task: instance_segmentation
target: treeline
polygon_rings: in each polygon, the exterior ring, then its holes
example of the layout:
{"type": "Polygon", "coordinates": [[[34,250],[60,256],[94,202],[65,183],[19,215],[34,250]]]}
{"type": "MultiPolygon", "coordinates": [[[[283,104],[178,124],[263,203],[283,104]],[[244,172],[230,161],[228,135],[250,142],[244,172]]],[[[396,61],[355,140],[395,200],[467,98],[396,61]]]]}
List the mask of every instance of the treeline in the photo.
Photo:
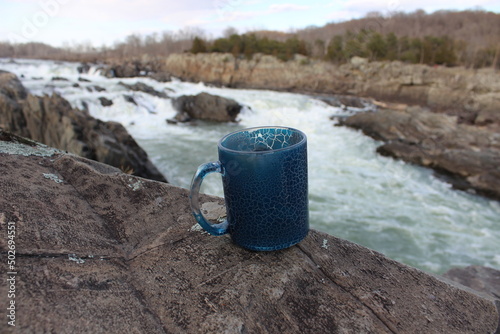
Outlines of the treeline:
{"type": "Polygon", "coordinates": [[[68,44],[63,47],[53,47],[47,44],[31,42],[32,43],[20,43],[14,44],[6,42],[0,42],[0,57],[29,58],[92,62],[103,61],[111,59],[119,59],[138,58],[145,55],[155,57],[163,57],[173,53],[180,53],[185,52],[191,48],[195,36],[204,36],[204,31],[197,28],[186,28],[175,32],[169,31],[161,33],[153,33],[145,36],[136,34],[129,35],[125,40],[117,42],[112,46],[106,46],[96,47],[87,42],[71,45],[68,44]]]}
{"type": "Polygon", "coordinates": [[[253,34],[245,34],[241,35],[233,34],[226,38],[219,38],[211,42],[203,39],[199,37],[195,37],[190,51],[191,53],[212,52],[231,53],[237,57],[244,56],[249,59],[256,53],[261,53],[274,56],[284,61],[292,59],[295,54],[309,55],[306,42],[294,37],[289,38],[282,42],[277,40],[270,39],[266,37],[260,38],[253,34]]]}
{"type": "MultiPolygon", "coordinates": [[[[295,54],[299,54],[319,59],[331,61],[338,64],[345,63],[355,56],[367,58],[373,61],[398,60],[409,63],[419,64],[452,66],[457,65],[466,65],[466,54],[467,46],[464,41],[456,41],[447,36],[426,36],[422,38],[404,36],[398,37],[393,33],[383,34],[373,31],[363,29],[356,33],[349,31],[342,35],[335,35],[326,43],[319,38],[313,42],[301,40],[296,36],[290,37],[283,41],[275,40],[265,37],[259,37],[255,33],[239,35],[235,34],[225,38],[219,38],[213,41],[209,41],[195,36],[190,53],[211,52],[218,52],[231,53],[236,57],[245,57],[249,59],[256,53],[273,55],[284,61],[292,59],[295,54]]],[[[500,48],[491,49],[480,50],[476,55],[474,63],[468,65],[475,67],[499,67],[500,48]]]]}
{"type": "MultiPolygon", "coordinates": [[[[363,57],[372,60],[398,60],[409,63],[417,63],[431,65],[456,65],[458,62],[458,51],[466,46],[461,43],[457,43],[447,36],[426,36],[423,38],[416,37],[412,38],[405,36],[399,38],[393,33],[383,35],[377,32],[369,31],[363,29],[356,34],[349,31],[343,35],[337,35],[332,38],[326,48],[325,59],[339,63],[345,62],[355,56],[363,57]]],[[[317,45],[322,44],[321,40],[316,40],[317,45]]]]}
{"type": "MultiPolygon", "coordinates": [[[[453,48],[456,56],[456,63],[463,66],[476,68],[483,67],[498,67],[500,61],[498,57],[500,45],[500,14],[479,10],[453,11],[447,11],[443,10],[432,13],[427,13],[421,9],[408,13],[393,11],[368,13],[365,18],[336,23],[331,23],[320,27],[312,26],[292,32],[300,39],[310,42],[313,46],[311,50],[313,57],[319,57],[334,36],[345,36],[349,31],[358,33],[364,30],[379,34],[384,37],[394,34],[400,43],[401,55],[405,59],[410,53],[403,52],[408,44],[413,44],[413,50],[420,46],[423,50],[423,63],[429,63],[425,58],[429,56],[430,52],[425,52],[426,47],[440,42],[429,40],[444,37],[454,42],[453,48]]],[[[259,31],[255,32],[259,37],[270,36],[279,40],[289,38],[292,34],[259,31]]]]}

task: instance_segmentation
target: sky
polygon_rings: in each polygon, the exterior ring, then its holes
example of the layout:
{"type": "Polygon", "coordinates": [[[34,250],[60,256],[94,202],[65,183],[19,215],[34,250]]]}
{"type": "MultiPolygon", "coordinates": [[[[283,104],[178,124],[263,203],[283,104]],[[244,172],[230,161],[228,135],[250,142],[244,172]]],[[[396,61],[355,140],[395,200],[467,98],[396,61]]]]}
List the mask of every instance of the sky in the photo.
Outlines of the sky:
{"type": "Polygon", "coordinates": [[[0,0],[0,41],[8,41],[14,43],[41,42],[56,46],[72,46],[80,44],[90,44],[96,47],[109,46],[121,41],[131,34],[148,35],[167,31],[174,32],[200,29],[206,33],[206,37],[216,38],[222,36],[225,29],[233,26],[240,34],[250,30],[266,30],[291,31],[311,26],[322,26],[331,22],[338,22],[363,17],[370,12],[377,11],[385,16],[397,11],[410,12],[421,9],[429,13],[439,10],[454,10],[479,9],[500,13],[500,0],[494,0],[335,0],[282,0],[265,1],[261,0],[0,0]]]}

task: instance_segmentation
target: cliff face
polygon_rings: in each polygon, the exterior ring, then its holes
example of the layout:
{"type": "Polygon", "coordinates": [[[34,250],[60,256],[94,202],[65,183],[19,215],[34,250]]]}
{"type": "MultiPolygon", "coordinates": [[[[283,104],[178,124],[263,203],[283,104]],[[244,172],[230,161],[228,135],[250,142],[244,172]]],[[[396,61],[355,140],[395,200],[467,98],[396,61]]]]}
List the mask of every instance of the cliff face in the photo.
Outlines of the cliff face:
{"type": "MultiPolygon", "coordinates": [[[[8,326],[7,320],[0,322],[0,333],[86,332],[97,333],[121,332],[134,333],[476,333],[493,333],[497,330],[499,317],[494,300],[460,288],[348,241],[314,231],[300,244],[285,250],[273,252],[250,252],[234,245],[228,236],[214,237],[200,231],[190,212],[187,190],[162,183],[136,178],[99,163],[65,153],[0,132],[0,225],[3,231],[14,231],[15,250],[14,279],[0,284],[0,295],[6,298],[9,290],[15,289],[15,296],[7,297],[14,302],[15,327],[8,326]]],[[[7,237],[0,239],[2,258],[7,260],[8,248],[7,237]]],[[[203,197],[216,208],[223,202],[221,198],[203,197]]]]}
{"type": "MultiPolygon", "coordinates": [[[[163,70],[184,80],[193,81],[201,81],[230,87],[280,90],[332,94],[348,94],[390,101],[398,101],[428,106],[438,109],[452,110],[457,109],[472,112],[472,121],[481,120],[500,109],[500,85],[499,74],[490,69],[474,70],[459,68],[431,67],[424,65],[411,65],[398,62],[368,62],[362,59],[353,59],[351,63],[339,66],[329,63],[298,56],[293,61],[283,62],[271,56],[256,54],[251,60],[236,59],[230,54],[174,54],[165,59],[163,70]]],[[[494,116],[499,118],[497,112],[494,116]]]]}
{"type": "Polygon", "coordinates": [[[22,136],[36,140],[50,146],[105,163],[124,170],[130,171],[139,176],[165,182],[167,181],[148,158],[147,154],[135,141],[121,124],[114,122],[104,122],[94,118],[85,111],[72,108],[68,101],[58,95],[38,97],[28,93],[14,74],[0,71],[0,127],[22,136]]]}

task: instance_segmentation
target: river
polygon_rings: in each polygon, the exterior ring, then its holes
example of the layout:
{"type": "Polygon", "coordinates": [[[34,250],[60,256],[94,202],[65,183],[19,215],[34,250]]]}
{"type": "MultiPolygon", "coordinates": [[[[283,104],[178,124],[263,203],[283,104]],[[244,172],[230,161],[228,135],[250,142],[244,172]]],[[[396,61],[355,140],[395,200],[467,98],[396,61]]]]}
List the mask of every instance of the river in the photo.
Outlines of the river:
{"type": "MultiPolygon", "coordinates": [[[[345,114],[344,111],[306,95],[260,90],[243,90],[213,87],[200,83],[189,83],[176,80],[162,83],[146,78],[105,78],[95,66],[86,74],[77,74],[77,64],[64,62],[0,59],[0,68],[17,74],[30,92],[37,95],[58,93],[79,109],[86,105],[91,115],[99,119],[121,122],[148,154],[153,162],[172,184],[187,188],[198,165],[217,159],[216,143],[223,135],[241,128],[265,125],[289,126],[302,130],[308,136],[309,166],[310,219],[312,228],[352,241],[382,253],[393,259],[432,273],[441,273],[455,266],[482,265],[500,269],[500,203],[465,192],[452,189],[450,185],[436,178],[430,170],[378,155],[375,149],[381,144],[355,130],[335,126],[331,116],[345,114]],[[205,92],[233,99],[244,105],[237,124],[217,124],[198,121],[196,125],[171,125],[165,121],[175,115],[171,100],[128,90],[119,81],[129,84],[142,82],[166,93],[171,97],[205,92]],[[103,107],[99,100],[102,96],[114,102],[111,106],[103,107]],[[127,101],[124,95],[133,97],[136,104],[127,101]],[[69,81],[51,79],[55,77],[63,77],[69,81]]],[[[222,196],[220,176],[212,175],[205,180],[202,192],[222,196]]]]}

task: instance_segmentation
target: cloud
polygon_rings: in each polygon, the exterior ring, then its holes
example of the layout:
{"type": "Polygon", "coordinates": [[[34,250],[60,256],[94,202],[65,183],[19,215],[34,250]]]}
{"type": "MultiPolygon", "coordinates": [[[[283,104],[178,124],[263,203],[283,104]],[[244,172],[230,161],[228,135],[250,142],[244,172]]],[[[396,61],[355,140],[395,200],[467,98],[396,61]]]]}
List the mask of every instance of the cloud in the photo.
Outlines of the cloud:
{"type": "Polygon", "coordinates": [[[285,12],[294,11],[299,11],[306,10],[310,9],[310,6],[293,4],[274,4],[269,6],[267,13],[270,14],[285,12]]]}
{"type": "MultiPolygon", "coordinates": [[[[148,19],[149,20],[161,19],[167,13],[174,13],[191,11],[192,13],[196,13],[200,11],[213,10],[215,9],[212,1],[194,0],[183,0],[181,1],[165,0],[77,0],[67,1],[65,0],[66,4],[61,6],[61,16],[65,18],[78,18],[87,19],[92,21],[99,20],[127,20],[136,21],[148,19]]],[[[47,1],[58,1],[56,0],[43,0],[40,2],[47,1]]]]}

